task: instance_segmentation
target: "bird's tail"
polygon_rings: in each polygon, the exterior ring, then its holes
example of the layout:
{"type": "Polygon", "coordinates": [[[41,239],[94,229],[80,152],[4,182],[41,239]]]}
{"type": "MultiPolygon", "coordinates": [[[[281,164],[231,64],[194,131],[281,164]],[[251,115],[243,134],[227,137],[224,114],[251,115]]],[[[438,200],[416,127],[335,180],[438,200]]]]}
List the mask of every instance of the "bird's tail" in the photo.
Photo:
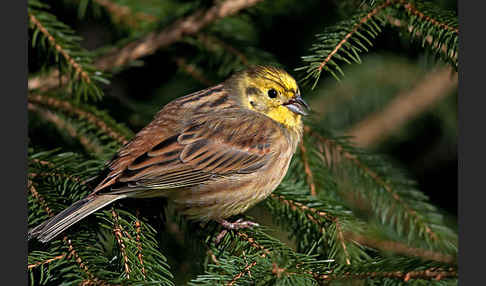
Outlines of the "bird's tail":
{"type": "Polygon", "coordinates": [[[29,241],[33,236],[42,242],[48,242],[62,232],[77,222],[101,208],[115,201],[124,197],[124,195],[96,195],[82,199],[76,202],[55,216],[47,220],[41,224],[28,231],[28,237],[29,241]]]}

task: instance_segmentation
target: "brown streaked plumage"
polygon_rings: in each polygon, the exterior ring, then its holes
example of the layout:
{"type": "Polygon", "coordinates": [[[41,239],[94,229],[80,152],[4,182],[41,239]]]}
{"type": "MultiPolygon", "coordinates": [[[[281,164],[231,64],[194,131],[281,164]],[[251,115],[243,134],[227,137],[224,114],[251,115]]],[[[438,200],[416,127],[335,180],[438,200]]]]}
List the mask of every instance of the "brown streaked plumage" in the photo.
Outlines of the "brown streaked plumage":
{"type": "Polygon", "coordinates": [[[213,220],[222,221],[226,218],[243,212],[248,208],[268,196],[278,185],[286,173],[291,159],[302,136],[302,118],[308,105],[302,100],[295,79],[279,68],[258,66],[236,74],[222,84],[182,97],[169,103],[155,116],[154,120],[139,132],[129,143],[122,147],[103,173],[104,177],[91,194],[42,224],[29,231],[29,237],[36,237],[45,243],[73,224],[95,211],[121,198],[166,197],[176,205],[181,213],[192,219],[203,221],[213,220]]]}

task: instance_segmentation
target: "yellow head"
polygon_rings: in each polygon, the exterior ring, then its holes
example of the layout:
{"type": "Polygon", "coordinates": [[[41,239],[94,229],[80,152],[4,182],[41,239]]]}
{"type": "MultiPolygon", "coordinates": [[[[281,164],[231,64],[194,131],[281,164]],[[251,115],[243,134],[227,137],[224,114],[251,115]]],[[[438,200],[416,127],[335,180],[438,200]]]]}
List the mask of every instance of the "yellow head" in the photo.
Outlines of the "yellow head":
{"type": "Polygon", "coordinates": [[[239,96],[239,100],[243,107],[250,109],[263,114],[291,129],[302,128],[302,123],[301,116],[307,114],[306,112],[309,108],[307,104],[302,98],[297,84],[294,78],[285,71],[281,69],[269,66],[256,66],[239,73],[230,79],[230,85],[234,92],[239,96]]]}

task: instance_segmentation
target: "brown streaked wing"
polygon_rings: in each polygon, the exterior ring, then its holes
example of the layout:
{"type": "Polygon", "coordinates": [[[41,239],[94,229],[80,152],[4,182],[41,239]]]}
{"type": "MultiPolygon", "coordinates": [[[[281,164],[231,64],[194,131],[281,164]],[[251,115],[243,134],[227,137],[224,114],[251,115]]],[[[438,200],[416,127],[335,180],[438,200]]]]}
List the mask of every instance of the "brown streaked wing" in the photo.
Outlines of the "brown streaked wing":
{"type": "MultiPolygon", "coordinates": [[[[185,123],[182,119],[186,116],[188,116],[204,102],[208,96],[215,96],[219,98],[225,92],[221,84],[185,96],[173,101],[168,104],[156,114],[152,122],[135,135],[130,142],[120,149],[114,159],[110,161],[105,170],[101,173],[105,177],[100,177],[101,181],[95,188],[92,194],[98,193],[100,191],[106,189],[115,184],[119,185],[119,179],[123,172],[136,160],[142,156],[147,155],[153,156],[169,152],[165,148],[164,144],[171,143],[164,140],[169,138],[174,139],[171,135],[176,135],[178,136],[185,123]],[[151,154],[145,154],[150,150],[151,154]]],[[[144,160],[139,159],[140,164],[144,160]]],[[[160,159],[154,159],[155,162],[160,159]]]]}
{"type": "MultiPolygon", "coordinates": [[[[214,116],[200,116],[189,123],[177,137],[176,141],[170,138],[171,144],[162,142],[132,162],[119,178],[118,181],[132,187],[141,188],[148,188],[167,189],[191,186],[205,182],[210,179],[237,173],[241,174],[254,172],[264,166],[269,158],[276,126],[271,120],[245,111],[230,110],[228,111],[215,113],[214,116]],[[155,151],[156,147],[164,145],[155,151]],[[174,152],[178,152],[177,156],[174,152]]],[[[118,192],[130,192],[128,188],[123,189],[118,192]]]]}

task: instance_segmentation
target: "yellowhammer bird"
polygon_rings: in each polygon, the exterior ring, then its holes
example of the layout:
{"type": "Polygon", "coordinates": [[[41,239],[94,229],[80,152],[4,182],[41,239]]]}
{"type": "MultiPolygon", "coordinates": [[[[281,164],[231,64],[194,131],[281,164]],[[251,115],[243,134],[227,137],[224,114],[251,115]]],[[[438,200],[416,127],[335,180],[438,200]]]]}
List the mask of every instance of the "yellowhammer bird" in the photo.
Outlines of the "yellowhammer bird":
{"type": "Polygon", "coordinates": [[[296,82],[288,73],[281,69],[267,66],[257,66],[235,74],[222,84],[179,98],[169,103],[155,116],[154,120],[139,132],[131,141],[121,148],[102,173],[104,177],[91,194],[77,202],[55,216],[29,231],[29,238],[36,237],[43,242],[47,242],[72,225],[97,210],[119,199],[130,198],[166,197],[177,206],[180,213],[192,219],[203,221],[216,220],[226,227],[232,229],[253,226],[251,222],[226,222],[226,218],[243,212],[251,206],[267,197],[280,183],[287,171],[292,157],[303,134],[303,124],[301,118],[309,107],[302,98],[296,82]]]}

